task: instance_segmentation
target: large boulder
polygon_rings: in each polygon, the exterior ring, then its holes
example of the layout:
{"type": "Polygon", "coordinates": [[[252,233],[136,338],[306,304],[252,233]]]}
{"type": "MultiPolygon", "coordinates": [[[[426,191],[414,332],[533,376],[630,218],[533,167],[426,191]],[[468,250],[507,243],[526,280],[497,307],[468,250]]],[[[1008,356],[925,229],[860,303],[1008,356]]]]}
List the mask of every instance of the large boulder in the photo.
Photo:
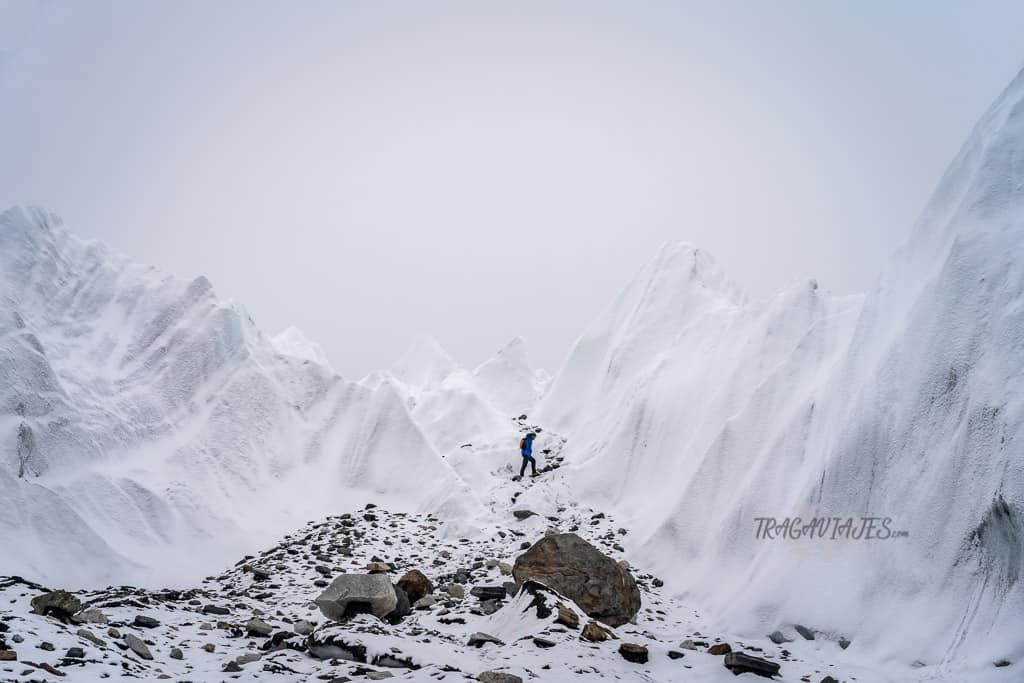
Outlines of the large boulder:
{"type": "Polygon", "coordinates": [[[425,596],[434,592],[434,586],[430,580],[419,570],[413,569],[402,576],[397,582],[399,587],[405,591],[411,603],[415,603],[425,596]]]}
{"type": "Polygon", "coordinates": [[[395,609],[398,603],[398,599],[388,574],[345,574],[338,577],[314,600],[326,618],[336,621],[344,621],[355,614],[364,613],[371,613],[379,618],[383,619],[395,609]]]}
{"type": "Polygon", "coordinates": [[[642,607],[640,591],[628,570],[576,534],[564,533],[545,536],[517,558],[513,570],[513,577],[521,584],[531,580],[539,582],[572,600],[589,616],[615,628],[630,621],[642,607]]]}
{"type": "Polygon", "coordinates": [[[83,604],[72,594],[63,590],[56,590],[32,598],[30,602],[33,614],[45,615],[53,614],[59,618],[65,620],[82,610],[83,604]]]}

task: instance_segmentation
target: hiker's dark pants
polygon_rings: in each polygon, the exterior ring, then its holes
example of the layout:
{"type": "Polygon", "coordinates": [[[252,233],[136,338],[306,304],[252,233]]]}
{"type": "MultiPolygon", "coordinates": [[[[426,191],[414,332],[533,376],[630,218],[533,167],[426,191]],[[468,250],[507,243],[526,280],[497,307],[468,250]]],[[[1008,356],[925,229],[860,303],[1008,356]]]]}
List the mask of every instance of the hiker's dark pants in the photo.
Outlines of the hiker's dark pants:
{"type": "Polygon", "coordinates": [[[522,464],[520,472],[520,477],[524,476],[526,470],[527,464],[530,464],[533,474],[536,474],[536,461],[532,455],[525,455],[525,453],[522,457],[522,464]]]}

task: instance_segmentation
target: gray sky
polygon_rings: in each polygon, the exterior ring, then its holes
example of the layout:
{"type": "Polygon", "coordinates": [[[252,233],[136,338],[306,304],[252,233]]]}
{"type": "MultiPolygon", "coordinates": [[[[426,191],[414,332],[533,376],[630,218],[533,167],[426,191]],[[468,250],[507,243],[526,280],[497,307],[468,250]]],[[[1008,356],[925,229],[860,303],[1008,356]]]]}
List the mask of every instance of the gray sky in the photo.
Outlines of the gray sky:
{"type": "Polygon", "coordinates": [[[417,332],[432,332],[460,362],[478,363],[516,334],[526,337],[535,363],[554,370],[589,321],[666,240],[688,240],[712,252],[736,281],[757,297],[811,276],[838,294],[865,290],[914,218],[976,119],[1023,65],[1024,2],[558,2],[458,3],[48,2],[0,0],[0,205],[34,203],[58,212],[75,231],[185,277],[206,274],[221,295],[241,300],[268,333],[293,323],[323,345],[337,368],[351,378],[392,363],[417,332]]]}

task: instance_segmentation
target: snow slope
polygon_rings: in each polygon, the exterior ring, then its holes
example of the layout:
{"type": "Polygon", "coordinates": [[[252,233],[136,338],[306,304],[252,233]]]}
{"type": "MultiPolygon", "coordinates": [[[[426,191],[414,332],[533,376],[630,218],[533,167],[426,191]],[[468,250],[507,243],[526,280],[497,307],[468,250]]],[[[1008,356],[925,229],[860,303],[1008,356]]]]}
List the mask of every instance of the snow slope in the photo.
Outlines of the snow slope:
{"type": "Polygon", "coordinates": [[[308,339],[304,333],[295,326],[290,326],[272,339],[273,346],[279,353],[319,364],[330,370],[334,371],[325,351],[319,344],[308,339]]]}
{"type": "Polygon", "coordinates": [[[36,210],[11,209],[0,216],[0,497],[0,535],[4,540],[0,574],[22,574],[70,585],[131,581],[144,584],[193,578],[313,516],[352,506],[371,494],[403,509],[470,510],[474,504],[458,476],[443,462],[406,411],[402,397],[388,386],[372,389],[340,379],[329,367],[279,353],[239,306],[218,299],[205,277],[185,282],[71,236],[55,217],[36,210]]]}
{"type": "Polygon", "coordinates": [[[464,445],[506,434],[510,442],[514,442],[515,428],[513,418],[532,411],[545,391],[549,378],[543,370],[535,370],[530,365],[524,341],[520,338],[514,339],[489,359],[472,371],[462,367],[446,353],[436,339],[428,335],[419,335],[389,371],[377,371],[362,380],[362,385],[373,388],[387,386],[402,396],[410,414],[440,453],[447,456],[464,445]]]}
{"type": "Polygon", "coordinates": [[[633,523],[636,556],[668,579],[675,592],[690,596],[733,626],[754,634],[800,622],[829,634],[851,636],[866,657],[934,666],[938,672],[990,669],[994,660],[1024,657],[1024,520],[1024,465],[1019,452],[1024,433],[1024,161],[1024,78],[1021,74],[983,118],[947,172],[907,242],[895,255],[875,288],[862,300],[828,296],[812,284],[801,284],[767,301],[748,301],[729,284],[708,256],[686,245],[670,245],[622,294],[577,343],[545,398],[538,416],[570,437],[565,459],[574,464],[577,487],[585,501],[607,500],[633,523]],[[756,540],[756,517],[891,516],[892,528],[908,535],[882,540],[756,540]]]}

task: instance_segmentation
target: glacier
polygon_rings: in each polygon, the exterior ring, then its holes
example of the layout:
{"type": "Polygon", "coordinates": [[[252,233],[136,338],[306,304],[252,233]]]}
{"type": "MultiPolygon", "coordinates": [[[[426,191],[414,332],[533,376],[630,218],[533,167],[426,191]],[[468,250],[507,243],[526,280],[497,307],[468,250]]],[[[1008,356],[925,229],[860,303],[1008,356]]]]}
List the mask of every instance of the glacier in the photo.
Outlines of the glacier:
{"type": "Polygon", "coordinates": [[[699,605],[704,626],[752,639],[806,625],[828,644],[852,638],[850,659],[898,672],[878,680],[999,680],[993,661],[1024,661],[1024,459],[1024,268],[1024,71],[983,115],[905,240],[864,295],[835,296],[813,281],[799,282],[772,297],[754,299],[733,283],[708,252],[683,242],[666,245],[580,337],[553,377],[531,366],[523,339],[517,338],[475,368],[463,367],[425,334],[392,366],[354,382],[338,376],[321,348],[294,328],[267,338],[240,304],[218,298],[206,277],[182,280],[74,236],[56,216],[40,209],[13,208],[0,217],[0,572],[84,587],[129,582],[150,586],[191,582],[309,521],[374,504],[445,520],[444,539],[492,539],[501,531],[511,498],[551,518],[578,505],[612,515],[631,531],[620,540],[630,562],[661,577],[677,604],[699,605]],[[888,518],[901,534],[885,539],[758,539],[758,518],[861,518],[888,518]],[[560,469],[546,484],[509,494],[519,432],[544,424],[538,447],[558,450],[560,469]]]}

